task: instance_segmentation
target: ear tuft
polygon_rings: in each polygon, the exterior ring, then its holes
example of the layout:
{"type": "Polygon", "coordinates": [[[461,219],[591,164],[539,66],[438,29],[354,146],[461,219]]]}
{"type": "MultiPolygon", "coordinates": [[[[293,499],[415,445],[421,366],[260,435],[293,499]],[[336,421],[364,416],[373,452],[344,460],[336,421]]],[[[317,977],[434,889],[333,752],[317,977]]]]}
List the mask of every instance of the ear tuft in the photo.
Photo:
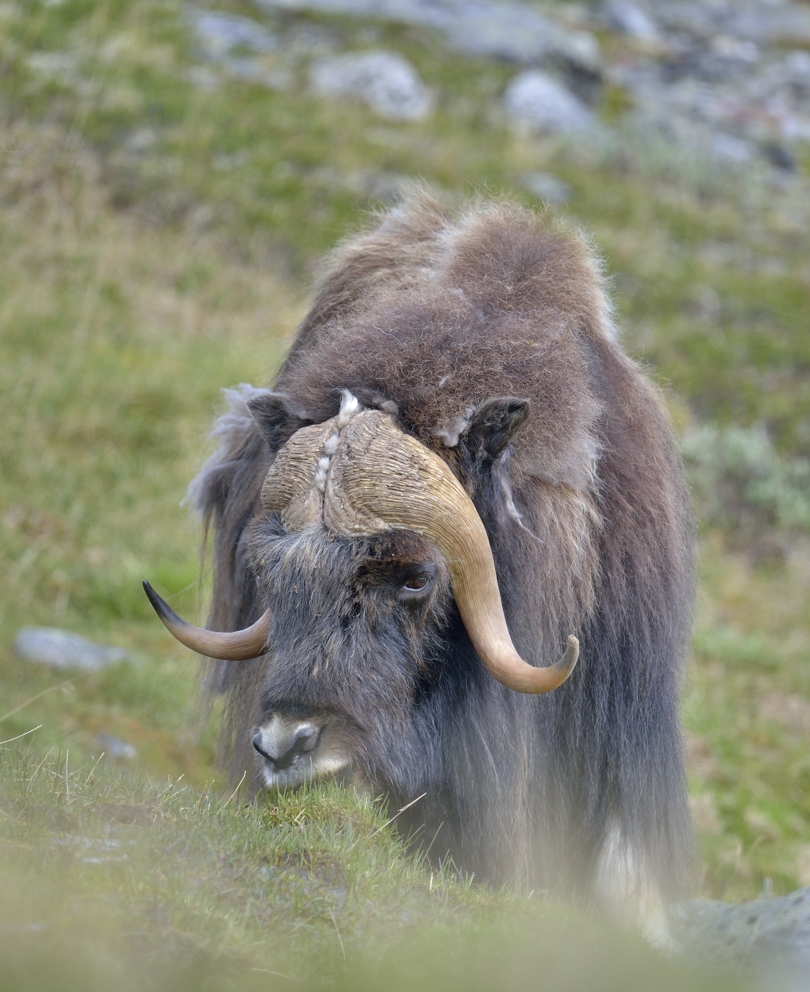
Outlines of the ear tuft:
{"type": "Polygon", "coordinates": [[[270,391],[262,391],[248,401],[246,405],[249,411],[273,452],[285,444],[294,433],[302,427],[310,424],[314,421],[292,408],[290,400],[284,394],[270,391]]]}
{"type": "Polygon", "coordinates": [[[528,417],[530,405],[528,398],[508,397],[494,397],[481,403],[470,416],[469,423],[459,439],[459,445],[463,447],[471,461],[475,463],[492,464],[511,442],[516,432],[528,417]]]}

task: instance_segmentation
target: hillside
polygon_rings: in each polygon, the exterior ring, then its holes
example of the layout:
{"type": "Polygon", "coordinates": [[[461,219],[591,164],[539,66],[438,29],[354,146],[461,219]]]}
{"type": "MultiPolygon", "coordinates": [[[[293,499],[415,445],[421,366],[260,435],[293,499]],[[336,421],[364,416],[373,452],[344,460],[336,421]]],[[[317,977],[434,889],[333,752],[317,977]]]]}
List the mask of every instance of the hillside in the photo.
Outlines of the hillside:
{"type": "Polygon", "coordinates": [[[806,3],[778,8],[797,13],[789,29],[761,20],[753,43],[741,18],[765,9],[752,4],[722,26],[679,22],[672,5],[649,6],[653,34],[622,27],[608,9],[564,4],[525,7],[557,27],[547,51],[507,52],[462,44],[449,28],[405,16],[392,0],[384,20],[335,12],[340,5],[219,0],[204,10],[172,0],[34,0],[0,4],[0,380],[5,407],[0,447],[0,728],[1,758],[0,850],[10,898],[2,925],[41,920],[54,891],[71,892],[71,873],[47,875],[81,836],[98,838],[131,807],[145,837],[126,872],[110,866],[102,884],[80,875],[76,906],[53,946],[67,946],[83,926],[126,933],[142,915],[149,948],[216,946],[249,969],[270,967],[255,943],[270,921],[255,905],[268,895],[261,887],[236,898],[263,842],[256,831],[276,814],[291,833],[305,803],[313,833],[366,838],[375,866],[353,864],[344,847],[303,869],[282,843],[267,856],[286,907],[282,931],[301,955],[311,934],[318,962],[351,959],[351,947],[387,940],[404,912],[429,946],[431,927],[459,927],[502,926],[558,913],[444,878],[439,898],[428,870],[407,860],[381,813],[346,794],[290,799],[280,810],[237,811],[213,758],[216,714],[199,713],[194,662],[157,624],[139,584],[147,576],[190,618],[206,614],[206,584],[199,580],[199,533],[181,500],[208,447],[206,435],[226,386],[269,379],[301,314],[319,257],[413,179],[425,181],[454,203],[481,190],[532,205],[549,199],[569,224],[587,230],[603,254],[624,342],[664,389],[691,474],[700,526],[700,594],[683,710],[704,895],[733,901],[810,884],[810,566],[810,253],[810,154],[801,116],[806,3]],[[211,898],[184,918],[163,860],[139,896],[138,873],[188,829],[187,809],[201,810],[199,850],[226,852],[231,835],[242,845],[236,868],[215,859],[201,874],[211,898]],[[130,659],[96,671],[57,670],[21,660],[11,646],[24,625],[56,626],[126,651],[130,659]],[[350,87],[330,98],[326,70],[347,53],[383,51],[400,55],[412,69],[393,109],[350,87]],[[504,97],[521,74],[542,67],[578,102],[583,127],[567,131],[512,112],[504,97]],[[733,123],[690,111],[685,92],[721,102],[738,78],[773,79],[791,72],[773,91],[799,94],[733,123]],[[170,781],[171,825],[161,834],[160,795],[170,781]],[[116,905],[108,921],[94,908],[100,891],[116,905]],[[335,887],[357,894],[346,910],[328,894],[335,887]],[[383,864],[394,866],[386,884],[374,882],[383,864]],[[159,943],[164,912],[170,943],[159,943]],[[312,911],[307,886],[323,901],[312,911]]]}

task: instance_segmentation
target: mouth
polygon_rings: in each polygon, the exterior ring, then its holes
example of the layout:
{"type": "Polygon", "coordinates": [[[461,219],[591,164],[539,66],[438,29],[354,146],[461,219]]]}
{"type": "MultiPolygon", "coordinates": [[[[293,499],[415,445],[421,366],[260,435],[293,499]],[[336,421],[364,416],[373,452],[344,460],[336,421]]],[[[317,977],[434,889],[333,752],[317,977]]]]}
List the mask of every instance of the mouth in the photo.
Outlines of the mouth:
{"type": "Polygon", "coordinates": [[[339,777],[347,781],[351,780],[352,761],[345,759],[328,759],[317,762],[311,759],[298,761],[286,769],[278,769],[270,762],[263,758],[260,770],[264,781],[264,789],[279,791],[286,789],[294,789],[309,781],[339,777]]]}

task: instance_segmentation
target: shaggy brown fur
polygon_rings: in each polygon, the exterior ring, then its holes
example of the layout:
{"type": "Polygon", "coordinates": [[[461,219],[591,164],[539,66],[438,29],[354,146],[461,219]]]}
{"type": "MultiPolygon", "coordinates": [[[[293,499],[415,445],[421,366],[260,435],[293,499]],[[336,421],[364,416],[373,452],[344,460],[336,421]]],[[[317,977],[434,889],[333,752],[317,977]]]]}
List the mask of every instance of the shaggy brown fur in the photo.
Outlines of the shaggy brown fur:
{"type": "MultiPolygon", "coordinates": [[[[688,876],[690,837],[677,713],[678,674],[688,634],[692,598],[691,519],[679,460],[657,392],[617,344],[598,264],[588,243],[549,219],[503,203],[478,204],[454,218],[423,192],[388,214],[377,229],[345,244],[332,255],[311,308],[273,385],[284,400],[244,386],[218,427],[223,445],[194,483],[195,502],[214,527],[215,587],[210,627],[222,630],[246,627],[267,604],[290,624],[312,626],[310,642],[278,620],[269,657],[247,663],[217,663],[207,684],[230,701],[224,741],[236,775],[251,767],[251,732],[272,699],[301,703],[349,710],[368,729],[356,761],[373,786],[400,806],[428,792],[401,820],[440,856],[449,853],[460,866],[481,876],[593,895],[619,863],[630,901],[644,902],[651,889],[665,900],[681,894],[688,876]],[[293,558],[312,601],[334,585],[336,601],[381,552],[367,541],[348,549],[333,541],[307,550],[322,564],[304,575],[302,539],[283,534],[261,509],[259,490],[274,453],[301,424],[321,422],[337,414],[342,390],[394,415],[399,426],[446,460],[471,495],[490,535],[507,620],[517,650],[535,665],[555,661],[569,632],[581,638],[581,661],[566,685],[544,697],[522,697],[495,683],[479,666],[446,587],[423,621],[413,670],[398,645],[411,621],[394,612],[375,619],[377,634],[330,651],[339,617],[315,620],[287,611],[279,576],[293,558]],[[529,415],[502,451],[479,411],[492,396],[528,399],[529,415]],[[330,656],[332,680],[292,681],[303,650],[330,656]],[[386,716],[386,691],[368,688],[387,665],[396,686],[396,719],[386,716]],[[364,712],[346,697],[349,687],[364,698],[364,712]],[[367,665],[376,650],[380,658],[376,672],[367,665]]],[[[352,608],[372,611],[372,599],[360,590],[352,608]]]]}

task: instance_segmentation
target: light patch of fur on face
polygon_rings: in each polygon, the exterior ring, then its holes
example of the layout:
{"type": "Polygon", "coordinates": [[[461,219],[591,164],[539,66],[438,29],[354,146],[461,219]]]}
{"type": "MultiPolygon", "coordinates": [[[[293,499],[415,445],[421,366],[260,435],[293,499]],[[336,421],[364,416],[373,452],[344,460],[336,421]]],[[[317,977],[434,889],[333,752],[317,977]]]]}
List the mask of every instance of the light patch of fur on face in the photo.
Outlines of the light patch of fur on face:
{"type": "Polygon", "coordinates": [[[271,755],[284,754],[294,741],[297,733],[308,730],[316,730],[319,734],[318,745],[309,753],[303,753],[287,768],[276,768],[257,752],[260,769],[266,788],[276,788],[297,787],[307,780],[334,775],[351,767],[352,759],[340,742],[329,740],[328,721],[320,718],[302,719],[291,717],[285,714],[275,713],[256,730],[263,750],[271,755]]]}
{"type": "Polygon", "coordinates": [[[599,903],[610,913],[611,917],[639,930],[649,943],[663,950],[671,949],[673,945],[670,937],[664,901],[658,889],[651,881],[645,865],[643,854],[633,849],[617,822],[612,822],[600,855],[595,887],[595,895],[599,903]]]}
{"type": "Polygon", "coordinates": [[[328,778],[348,769],[351,765],[351,761],[346,757],[337,756],[332,758],[325,758],[301,762],[294,767],[276,772],[272,770],[268,763],[263,761],[261,771],[265,788],[274,789],[296,788],[305,782],[317,778],[328,778]]]}

